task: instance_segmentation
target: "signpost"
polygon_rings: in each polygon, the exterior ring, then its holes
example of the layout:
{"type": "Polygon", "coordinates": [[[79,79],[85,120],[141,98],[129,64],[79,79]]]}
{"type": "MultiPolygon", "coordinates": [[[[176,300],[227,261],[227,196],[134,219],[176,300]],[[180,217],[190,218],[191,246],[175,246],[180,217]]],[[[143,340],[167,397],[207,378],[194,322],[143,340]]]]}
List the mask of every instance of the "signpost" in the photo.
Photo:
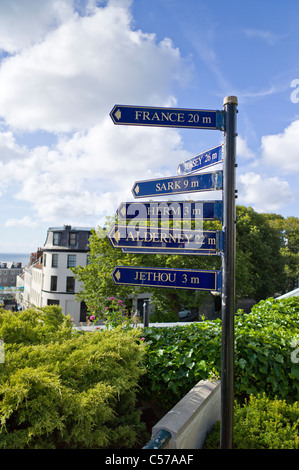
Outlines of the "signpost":
{"type": "Polygon", "coordinates": [[[112,277],[115,284],[136,285],[166,288],[187,289],[199,290],[216,291],[220,292],[221,288],[221,271],[197,270],[174,269],[146,267],[126,266],[116,266],[112,273],[112,277]]]}
{"type": "Polygon", "coordinates": [[[229,96],[224,99],[223,105],[226,117],[224,137],[224,163],[223,172],[224,176],[223,199],[223,229],[225,234],[224,247],[222,258],[222,271],[223,275],[222,296],[222,355],[221,378],[221,448],[232,448],[233,442],[234,376],[234,324],[235,302],[235,244],[236,233],[235,226],[236,222],[235,207],[235,186],[236,128],[237,98],[234,96],[229,96]]]}
{"type": "MultiPolygon", "coordinates": [[[[213,208],[207,206],[208,202],[204,203],[201,216],[207,219],[214,218],[222,220],[222,230],[220,239],[205,237],[203,230],[196,233],[204,240],[214,240],[209,244],[220,252],[222,259],[222,271],[210,271],[120,266],[115,267],[112,276],[115,284],[124,284],[215,291],[221,292],[222,300],[222,348],[221,381],[221,448],[233,448],[234,350],[235,273],[235,174],[237,97],[233,96],[226,96],[223,103],[224,110],[203,110],[114,105],[110,115],[115,125],[126,125],[200,129],[216,129],[224,132],[224,144],[209,150],[179,164],[178,169],[179,176],[154,180],[135,182],[132,191],[135,198],[150,196],[161,196],[194,192],[222,190],[223,204],[216,209],[216,202],[211,202],[213,208]],[[210,173],[192,174],[223,160],[223,170],[210,173]]],[[[205,241],[197,250],[190,247],[188,237],[179,240],[174,231],[168,230],[172,238],[162,238],[162,228],[152,231],[153,227],[138,228],[139,232],[131,233],[122,249],[131,252],[138,250],[149,252],[152,248],[155,253],[175,249],[174,253],[181,254],[194,253],[201,254],[205,241]],[[142,232],[145,238],[140,240],[142,232]]],[[[120,220],[148,220],[149,212],[157,210],[157,217],[163,220],[166,215],[175,218],[176,212],[168,202],[165,211],[147,202],[142,209],[138,205],[138,213],[124,202],[119,208],[118,213],[120,220]]],[[[116,247],[120,247],[120,239],[115,228],[109,233],[111,243],[116,247]]],[[[188,217],[193,218],[196,207],[190,205],[188,217]]],[[[184,210],[185,202],[178,202],[180,213],[184,210]]],[[[204,254],[218,254],[210,251],[204,254]]]]}
{"type": "Polygon", "coordinates": [[[160,196],[172,194],[178,194],[195,192],[222,190],[222,171],[219,171],[188,176],[181,176],[135,182],[132,191],[135,198],[140,198],[150,196],[160,196]]]}
{"type": "Polygon", "coordinates": [[[108,237],[111,243],[114,248],[134,248],[134,252],[158,253],[178,254],[178,252],[186,254],[217,255],[220,254],[221,238],[222,233],[217,231],[203,231],[183,229],[157,227],[121,225],[114,225],[109,232],[108,237]]]}
{"type": "Polygon", "coordinates": [[[115,105],[111,111],[110,116],[114,124],[119,125],[131,125],[144,126],[165,127],[203,129],[216,129],[223,130],[224,113],[217,110],[202,110],[188,109],[166,108],[162,108],[139,106],[115,105]]]}
{"type": "Polygon", "coordinates": [[[177,171],[178,175],[183,175],[190,174],[203,169],[207,168],[216,164],[222,161],[222,145],[221,145],[199,154],[179,164],[177,171]]]}
{"type": "Polygon", "coordinates": [[[119,220],[124,221],[159,220],[179,219],[195,221],[196,220],[218,220],[222,221],[222,209],[223,205],[222,201],[178,201],[166,202],[124,202],[120,204],[117,211],[119,220]]]}

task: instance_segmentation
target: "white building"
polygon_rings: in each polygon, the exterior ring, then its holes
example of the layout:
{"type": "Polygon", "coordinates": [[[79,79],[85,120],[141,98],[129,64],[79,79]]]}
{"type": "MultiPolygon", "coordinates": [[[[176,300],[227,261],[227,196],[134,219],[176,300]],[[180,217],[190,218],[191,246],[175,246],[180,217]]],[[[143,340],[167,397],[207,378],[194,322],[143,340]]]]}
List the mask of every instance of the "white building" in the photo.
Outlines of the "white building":
{"type": "Polygon", "coordinates": [[[87,262],[88,246],[88,241],[91,234],[91,228],[79,228],[68,226],[48,229],[46,241],[43,248],[43,255],[32,265],[25,269],[24,278],[24,291],[22,304],[23,308],[28,308],[31,304],[39,307],[50,305],[60,305],[64,313],[71,316],[76,324],[86,320],[86,305],[82,302],[76,301],[75,294],[80,290],[80,282],[74,278],[74,275],[70,268],[77,266],[86,266],[87,262]]]}

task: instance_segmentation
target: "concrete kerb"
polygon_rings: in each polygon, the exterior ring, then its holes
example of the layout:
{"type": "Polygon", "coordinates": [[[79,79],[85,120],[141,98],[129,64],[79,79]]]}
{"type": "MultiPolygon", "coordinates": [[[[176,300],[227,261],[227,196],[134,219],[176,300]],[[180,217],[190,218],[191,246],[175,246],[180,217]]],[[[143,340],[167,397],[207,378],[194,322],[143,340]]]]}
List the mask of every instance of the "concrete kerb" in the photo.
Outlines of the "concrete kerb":
{"type": "Polygon", "coordinates": [[[199,449],[203,446],[207,433],[212,427],[221,417],[221,384],[220,380],[212,381],[207,380],[199,382],[152,428],[152,439],[159,431],[164,430],[171,433],[171,438],[164,449],[199,449]]]}

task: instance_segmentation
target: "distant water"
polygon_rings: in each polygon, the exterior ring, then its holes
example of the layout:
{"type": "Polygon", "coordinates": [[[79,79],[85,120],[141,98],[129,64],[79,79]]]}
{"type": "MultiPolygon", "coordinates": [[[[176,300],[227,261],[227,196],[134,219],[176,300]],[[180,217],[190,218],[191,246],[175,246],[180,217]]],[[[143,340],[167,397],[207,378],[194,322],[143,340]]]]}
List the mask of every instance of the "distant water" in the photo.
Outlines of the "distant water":
{"type": "Polygon", "coordinates": [[[22,267],[29,264],[30,256],[30,254],[22,253],[0,253],[0,262],[20,262],[22,263],[22,267]]]}

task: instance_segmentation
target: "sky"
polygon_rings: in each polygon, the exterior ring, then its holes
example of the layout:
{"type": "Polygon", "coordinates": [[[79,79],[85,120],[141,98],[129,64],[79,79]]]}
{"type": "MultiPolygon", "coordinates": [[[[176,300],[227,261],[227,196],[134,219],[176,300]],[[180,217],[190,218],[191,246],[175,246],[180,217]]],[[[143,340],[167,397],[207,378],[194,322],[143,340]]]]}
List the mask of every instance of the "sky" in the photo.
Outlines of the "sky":
{"type": "MultiPolygon", "coordinates": [[[[257,211],[299,217],[299,32],[298,28],[299,4],[296,0],[286,2],[262,0],[227,1],[187,0],[2,0],[0,8],[0,253],[31,253],[45,243],[48,228],[66,225],[88,227],[104,226],[106,216],[113,216],[120,203],[134,201],[131,191],[135,181],[175,176],[180,163],[223,142],[223,132],[217,130],[122,126],[114,126],[109,114],[115,104],[198,109],[223,110],[223,99],[230,94],[238,97],[236,187],[238,191],[237,204],[248,206],[257,211]]],[[[202,199],[206,197],[190,194],[190,199],[202,199]]]]}

